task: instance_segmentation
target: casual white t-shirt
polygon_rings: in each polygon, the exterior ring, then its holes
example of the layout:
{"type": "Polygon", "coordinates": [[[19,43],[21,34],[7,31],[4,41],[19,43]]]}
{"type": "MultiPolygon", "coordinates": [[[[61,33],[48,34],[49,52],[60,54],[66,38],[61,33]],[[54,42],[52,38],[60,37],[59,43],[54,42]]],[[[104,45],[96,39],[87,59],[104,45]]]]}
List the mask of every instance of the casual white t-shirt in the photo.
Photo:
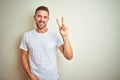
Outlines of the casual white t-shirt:
{"type": "Polygon", "coordinates": [[[28,54],[29,58],[30,68],[32,73],[40,78],[40,80],[57,80],[58,78],[57,68],[56,59],[57,48],[64,43],[63,42],[63,41],[59,33],[52,31],[48,30],[47,32],[43,33],[39,33],[35,30],[31,30],[33,31],[26,32],[24,33],[20,46],[20,48],[26,51],[29,51],[29,56],[28,54]]]}

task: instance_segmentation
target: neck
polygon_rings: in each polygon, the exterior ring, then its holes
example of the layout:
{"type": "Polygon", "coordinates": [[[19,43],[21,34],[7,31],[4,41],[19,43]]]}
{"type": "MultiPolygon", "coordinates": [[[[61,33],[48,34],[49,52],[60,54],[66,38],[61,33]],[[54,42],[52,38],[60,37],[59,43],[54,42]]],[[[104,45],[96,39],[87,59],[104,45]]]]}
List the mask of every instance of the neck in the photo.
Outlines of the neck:
{"type": "Polygon", "coordinates": [[[39,33],[44,33],[48,31],[48,29],[49,28],[45,27],[41,29],[39,28],[38,28],[35,30],[39,33]]]}

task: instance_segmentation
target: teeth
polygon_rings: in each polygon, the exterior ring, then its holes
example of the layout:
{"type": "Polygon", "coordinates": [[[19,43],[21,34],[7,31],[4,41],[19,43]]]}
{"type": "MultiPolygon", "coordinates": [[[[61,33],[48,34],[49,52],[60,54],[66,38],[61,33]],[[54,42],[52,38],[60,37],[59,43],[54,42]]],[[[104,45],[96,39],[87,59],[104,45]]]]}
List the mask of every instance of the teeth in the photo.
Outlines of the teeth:
{"type": "Polygon", "coordinates": [[[40,22],[40,24],[45,24],[42,22],[40,22]]]}

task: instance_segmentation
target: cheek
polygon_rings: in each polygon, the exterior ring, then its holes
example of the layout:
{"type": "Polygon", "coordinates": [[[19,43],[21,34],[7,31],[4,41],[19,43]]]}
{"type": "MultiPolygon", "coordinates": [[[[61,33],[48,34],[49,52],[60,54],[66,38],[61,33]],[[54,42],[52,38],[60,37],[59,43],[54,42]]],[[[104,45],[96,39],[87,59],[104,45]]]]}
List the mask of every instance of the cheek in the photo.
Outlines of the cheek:
{"type": "Polygon", "coordinates": [[[40,18],[35,19],[38,21],[36,22],[40,21],[40,18]]]}
{"type": "Polygon", "coordinates": [[[36,18],[34,19],[35,21],[36,22],[40,21],[40,18],[36,18]]]}
{"type": "Polygon", "coordinates": [[[45,21],[47,24],[48,20],[48,19],[46,19],[45,21]]]}

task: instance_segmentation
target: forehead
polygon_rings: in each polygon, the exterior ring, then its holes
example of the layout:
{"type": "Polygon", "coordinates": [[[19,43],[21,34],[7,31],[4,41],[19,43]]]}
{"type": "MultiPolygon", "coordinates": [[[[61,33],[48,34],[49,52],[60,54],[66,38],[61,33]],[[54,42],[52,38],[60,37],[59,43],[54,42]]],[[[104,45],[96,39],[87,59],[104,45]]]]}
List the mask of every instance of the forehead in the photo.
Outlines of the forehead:
{"type": "Polygon", "coordinates": [[[35,15],[43,15],[48,16],[48,12],[44,10],[38,10],[35,15]]]}

